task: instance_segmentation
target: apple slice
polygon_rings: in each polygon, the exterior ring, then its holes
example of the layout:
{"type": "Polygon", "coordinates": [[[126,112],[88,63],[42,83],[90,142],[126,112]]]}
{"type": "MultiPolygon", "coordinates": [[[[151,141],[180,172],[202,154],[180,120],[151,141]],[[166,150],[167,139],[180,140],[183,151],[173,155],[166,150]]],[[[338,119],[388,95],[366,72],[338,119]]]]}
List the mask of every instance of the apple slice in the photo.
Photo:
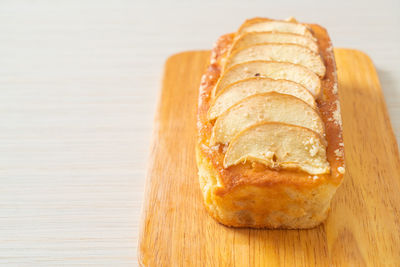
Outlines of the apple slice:
{"type": "Polygon", "coordinates": [[[287,62],[301,65],[309,69],[322,78],[325,74],[326,68],[320,56],[307,48],[296,44],[256,44],[258,45],[249,46],[233,52],[227,60],[225,67],[226,68],[232,67],[234,65],[250,61],[261,60],[283,62],[287,62]]]}
{"type": "Polygon", "coordinates": [[[230,144],[225,155],[224,164],[225,168],[242,162],[251,161],[261,162],[271,168],[294,169],[298,169],[313,175],[329,173],[330,167],[326,157],[326,149],[319,135],[311,130],[298,126],[275,122],[268,122],[254,125],[239,133],[230,144]]]}
{"type": "Polygon", "coordinates": [[[270,31],[275,32],[292,33],[302,35],[315,40],[315,38],[307,26],[299,23],[286,21],[279,21],[257,18],[255,19],[249,20],[242,24],[242,25],[238,31],[238,34],[242,34],[248,32],[263,32],[270,31]]]}
{"type": "Polygon", "coordinates": [[[225,87],[237,81],[252,77],[265,77],[273,79],[283,79],[295,82],[301,84],[317,98],[320,94],[321,87],[321,83],[319,78],[316,74],[305,67],[300,65],[284,62],[263,61],[253,61],[235,65],[224,72],[213,89],[212,94],[213,98],[225,87]]]}
{"type": "Polygon", "coordinates": [[[221,90],[214,100],[211,105],[208,112],[208,119],[212,120],[216,118],[236,103],[245,98],[254,94],[270,92],[274,91],[279,93],[291,95],[302,100],[315,109],[316,103],[311,93],[300,84],[286,80],[275,80],[268,78],[263,78],[253,77],[233,83],[221,90]]]}
{"type": "Polygon", "coordinates": [[[211,145],[219,143],[226,144],[233,140],[234,136],[249,126],[262,122],[268,122],[273,121],[296,125],[311,129],[322,136],[325,135],[324,125],[322,120],[317,111],[311,107],[306,103],[298,98],[290,95],[282,94],[275,92],[270,92],[266,93],[256,94],[243,99],[231,107],[219,117],[217,119],[214,124],[210,141],[211,145]]]}
{"type": "Polygon", "coordinates": [[[301,35],[290,33],[268,32],[248,32],[240,36],[233,44],[231,49],[231,53],[236,50],[253,45],[265,43],[272,43],[291,44],[295,44],[300,45],[306,47],[312,51],[317,53],[319,49],[317,43],[313,40],[307,37],[301,35]]]}

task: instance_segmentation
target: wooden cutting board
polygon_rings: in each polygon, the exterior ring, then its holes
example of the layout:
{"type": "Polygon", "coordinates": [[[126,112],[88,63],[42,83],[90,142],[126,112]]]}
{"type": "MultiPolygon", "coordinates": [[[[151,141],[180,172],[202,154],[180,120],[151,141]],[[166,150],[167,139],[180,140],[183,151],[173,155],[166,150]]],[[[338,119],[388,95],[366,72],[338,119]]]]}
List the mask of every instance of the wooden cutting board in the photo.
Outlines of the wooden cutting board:
{"type": "Polygon", "coordinates": [[[166,63],[162,90],[155,122],[154,136],[148,173],[142,224],[139,243],[139,263],[143,266],[235,266],[239,267],[254,266],[400,266],[400,163],[398,147],[392,129],[376,71],[368,56],[358,50],[335,49],[338,70],[340,99],[342,110],[347,169],[344,181],[334,197],[330,214],[326,222],[317,228],[306,230],[261,230],[228,228],[218,223],[206,213],[199,188],[194,150],[196,134],[196,110],[198,89],[201,76],[206,67],[209,56],[207,51],[185,52],[171,56],[166,63]]]}

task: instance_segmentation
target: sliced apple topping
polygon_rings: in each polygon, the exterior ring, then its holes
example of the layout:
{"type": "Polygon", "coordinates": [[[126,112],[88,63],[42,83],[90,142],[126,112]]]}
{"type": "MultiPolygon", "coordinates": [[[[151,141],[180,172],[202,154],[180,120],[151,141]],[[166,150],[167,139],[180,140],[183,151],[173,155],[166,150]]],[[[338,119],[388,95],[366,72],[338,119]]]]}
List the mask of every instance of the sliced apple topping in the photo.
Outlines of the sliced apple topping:
{"type": "Polygon", "coordinates": [[[277,21],[258,19],[254,19],[256,20],[251,20],[244,23],[239,29],[238,34],[242,34],[248,32],[263,32],[270,31],[275,32],[292,33],[302,35],[312,39],[315,39],[313,35],[307,26],[298,23],[286,21],[277,21]]]}
{"type": "Polygon", "coordinates": [[[275,92],[294,96],[304,101],[313,108],[316,108],[316,103],[311,93],[300,84],[286,80],[274,80],[269,78],[253,77],[233,83],[221,90],[211,105],[208,112],[208,119],[213,120],[219,116],[229,108],[243,99],[249,96],[260,93],[275,92]]]}
{"type": "Polygon", "coordinates": [[[224,164],[225,168],[242,162],[251,161],[261,162],[271,168],[282,169],[298,169],[314,175],[319,174],[329,173],[330,167],[326,159],[326,149],[319,135],[313,131],[303,127],[276,122],[268,122],[254,125],[237,134],[230,144],[225,155],[224,164]]]}
{"type": "Polygon", "coordinates": [[[213,90],[212,95],[213,98],[223,89],[229,85],[240,80],[252,77],[265,77],[273,79],[283,79],[295,82],[304,86],[307,90],[311,92],[316,99],[319,95],[321,90],[321,83],[319,77],[313,72],[303,66],[291,63],[267,61],[257,60],[259,61],[252,61],[238,64],[226,70],[221,76],[213,90]]]}
{"type": "Polygon", "coordinates": [[[234,136],[246,128],[261,122],[279,122],[301,126],[308,128],[323,136],[325,135],[323,122],[317,111],[303,101],[296,97],[290,95],[282,94],[275,92],[267,92],[269,93],[256,94],[245,98],[231,107],[227,111],[217,118],[213,128],[210,142],[212,145],[219,143],[228,144],[234,137],[234,136]]]}
{"type": "Polygon", "coordinates": [[[249,61],[260,60],[283,62],[287,62],[301,65],[309,69],[322,78],[325,74],[326,68],[320,56],[314,52],[307,48],[299,45],[291,44],[259,44],[243,48],[232,53],[227,60],[225,68],[233,67],[231,66],[249,61]]]}
{"type": "Polygon", "coordinates": [[[318,53],[318,47],[317,43],[313,40],[307,37],[297,34],[290,33],[272,32],[249,32],[240,36],[234,43],[231,48],[231,52],[239,49],[253,45],[267,43],[295,44],[303,46],[307,48],[316,53],[318,53]]]}

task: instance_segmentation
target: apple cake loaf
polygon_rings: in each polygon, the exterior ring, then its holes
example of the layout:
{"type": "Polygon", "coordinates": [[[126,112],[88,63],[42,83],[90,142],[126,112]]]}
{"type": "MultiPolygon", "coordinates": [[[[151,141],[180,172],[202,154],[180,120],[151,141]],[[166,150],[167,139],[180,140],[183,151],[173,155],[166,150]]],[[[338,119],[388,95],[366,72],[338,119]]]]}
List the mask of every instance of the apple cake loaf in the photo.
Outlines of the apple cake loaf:
{"type": "Polygon", "coordinates": [[[318,25],[300,23],[293,19],[281,21],[262,18],[254,18],[244,22],[237,32],[220,37],[213,48],[209,65],[201,80],[198,109],[198,139],[196,145],[196,154],[200,185],[207,212],[222,224],[235,227],[274,228],[309,228],[318,225],[326,218],[332,197],[342,181],[345,169],[341,116],[337,85],[336,69],[332,45],[326,30],[318,25]]]}

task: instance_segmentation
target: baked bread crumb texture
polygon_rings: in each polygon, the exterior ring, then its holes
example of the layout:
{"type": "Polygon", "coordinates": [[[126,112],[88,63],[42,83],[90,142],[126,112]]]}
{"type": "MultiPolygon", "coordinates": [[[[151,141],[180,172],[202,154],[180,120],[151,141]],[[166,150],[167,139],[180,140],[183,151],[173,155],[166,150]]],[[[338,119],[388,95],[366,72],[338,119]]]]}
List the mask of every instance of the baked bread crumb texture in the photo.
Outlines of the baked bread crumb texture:
{"type": "Polygon", "coordinates": [[[333,195],[342,181],[345,170],[341,117],[337,86],[336,68],[331,41],[325,29],[317,25],[300,23],[292,18],[285,20],[273,20],[265,18],[253,18],[244,22],[237,32],[221,36],[213,48],[209,66],[202,78],[199,95],[196,154],[200,184],[206,209],[219,222],[228,226],[262,228],[309,228],[320,224],[327,216],[333,195]]]}

